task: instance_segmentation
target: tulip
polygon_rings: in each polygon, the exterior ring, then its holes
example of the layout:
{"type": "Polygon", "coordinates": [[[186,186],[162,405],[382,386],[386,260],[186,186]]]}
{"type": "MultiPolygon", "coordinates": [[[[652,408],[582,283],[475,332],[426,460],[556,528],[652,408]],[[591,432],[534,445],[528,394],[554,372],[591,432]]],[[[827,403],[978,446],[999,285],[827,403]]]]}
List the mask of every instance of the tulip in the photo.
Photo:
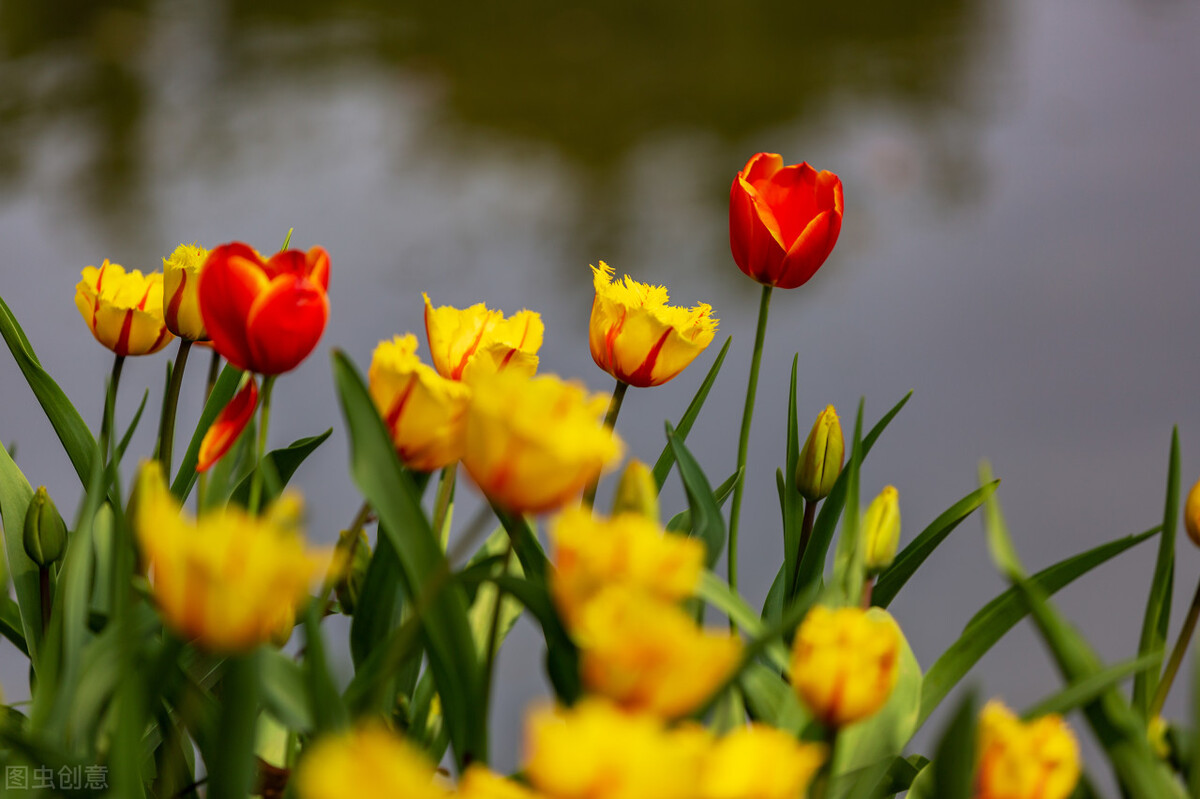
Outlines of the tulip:
{"type": "Polygon", "coordinates": [[[164,318],[168,329],[177,336],[193,341],[202,341],[208,339],[200,309],[199,290],[199,275],[209,254],[208,250],[195,244],[180,244],[169,257],[163,259],[164,287],[164,318]]]}
{"type": "Polygon", "coordinates": [[[166,346],[173,338],[163,319],[163,274],[155,273],[144,276],[138,269],[128,272],[120,265],[111,263],[106,259],[99,268],[88,266],[82,270],[82,278],[76,286],[75,304],[96,340],[119,356],[142,355],[154,353],[166,346]]]}
{"type": "Polygon", "coordinates": [[[379,344],[375,349],[368,375],[370,393],[390,432],[393,443],[402,461],[411,468],[420,471],[432,471],[456,462],[461,456],[463,422],[471,392],[467,385],[441,377],[432,367],[421,363],[416,353],[417,341],[415,336],[408,334],[379,344]]]}
{"type": "Polygon", "coordinates": [[[658,486],[651,470],[644,462],[634,459],[628,463],[620,478],[614,496],[612,514],[615,517],[625,513],[635,513],[657,524],[660,518],[658,498],[658,486]]]}
{"type": "Polygon", "coordinates": [[[1080,775],[1079,748],[1071,731],[1059,715],[1050,714],[1026,723],[1021,721],[999,702],[991,701],[984,707],[979,720],[978,761],[975,783],[974,799],[1065,799],[1072,794],[1080,775]]]}
{"type": "Polygon", "coordinates": [[[374,796],[401,797],[408,799],[447,799],[448,793],[438,782],[435,764],[420,750],[400,736],[379,725],[369,725],[319,739],[302,755],[295,777],[298,799],[362,799],[374,796]]]}
{"type": "Polygon", "coordinates": [[[730,204],[730,239],[734,260],[743,272],[764,285],[793,289],[807,282],[823,264],[834,247],[840,231],[843,211],[842,183],[836,174],[826,171],[818,172],[806,163],[784,166],[779,154],[759,153],[751,158],[732,182],[730,204]]]}
{"type": "Polygon", "coordinates": [[[213,653],[230,654],[247,651],[262,643],[286,640],[293,628],[297,605],[309,600],[310,583],[331,563],[331,553],[306,549],[298,527],[303,505],[296,495],[285,494],[260,517],[252,516],[233,504],[207,513],[194,521],[185,515],[165,484],[160,464],[155,461],[144,464],[139,477],[135,532],[150,567],[152,593],[166,624],[182,637],[213,653]]]}
{"type": "Polygon", "coordinates": [[[506,319],[501,311],[488,309],[482,302],[463,309],[446,306],[434,308],[427,294],[423,294],[425,305],[425,325],[433,363],[441,377],[453,380],[471,380],[475,377],[509,371],[531,376],[537,371],[538,359],[536,354],[542,343],[544,326],[538,313],[524,309],[506,319]]]}
{"type": "Polygon", "coordinates": [[[794,799],[807,795],[808,787],[827,757],[827,747],[822,744],[797,741],[794,735],[761,723],[753,723],[747,726],[738,726],[717,741],[711,753],[705,758],[699,782],[699,799],[794,799]]]}
{"type": "Polygon", "coordinates": [[[888,700],[898,677],[901,638],[895,622],[886,612],[876,609],[868,611],[851,607],[835,609],[815,605],[809,612],[794,638],[791,665],[791,677],[794,688],[816,717],[828,727],[841,727],[866,718],[878,711],[888,700]]]}
{"type": "Polygon", "coordinates": [[[606,404],[602,396],[589,394],[582,386],[551,376],[528,377],[509,371],[477,378],[466,416],[462,461],[472,479],[492,502],[513,512],[539,513],[558,508],[577,497],[585,486],[621,455],[622,443],[600,420],[606,404]]]}
{"type": "Polygon", "coordinates": [[[67,532],[65,524],[54,503],[44,486],[40,486],[31,499],[24,518],[23,541],[25,552],[34,563],[43,568],[48,567],[63,557],[67,543],[67,532]]]}
{"type": "Polygon", "coordinates": [[[828,496],[840,473],[844,459],[844,437],[835,408],[828,404],[816,419],[799,455],[795,479],[797,489],[808,502],[818,501],[828,496]]]}
{"type": "Polygon", "coordinates": [[[1193,543],[1200,548],[1200,480],[1190,490],[1185,501],[1184,514],[1185,530],[1193,543]]]}
{"type": "Polygon", "coordinates": [[[314,247],[306,253],[298,250],[282,251],[265,260],[246,244],[236,242],[219,246],[209,254],[199,277],[200,309],[204,325],[217,352],[237,368],[266,375],[275,375],[292,370],[314,349],[324,330],[329,312],[327,293],[330,265],[329,255],[322,247],[314,247]]]}
{"type": "Polygon", "coordinates": [[[537,799],[538,795],[513,780],[503,777],[476,763],[468,767],[461,780],[454,796],[460,799],[537,799]]]}
{"type": "Polygon", "coordinates": [[[255,382],[252,378],[247,380],[244,386],[222,410],[203,437],[199,450],[196,468],[197,472],[205,472],[222,457],[226,454],[252,419],[258,404],[258,390],[255,382]]]}
{"type": "Polygon", "coordinates": [[[589,325],[589,343],[592,356],[598,366],[619,381],[638,387],[656,386],[671,380],[692,362],[713,340],[718,320],[711,316],[711,306],[702,303],[691,309],[667,305],[668,295],[666,288],[637,282],[626,275],[623,281],[612,282],[613,269],[601,261],[599,267],[593,267],[595,294],[589,325]]]}
{"type": "Polygon", "coordinates": [[[875,575],[888,568],[894,560],[898,546],[901,524],[897,489],[889,485],[870,503],[863,517],[861,526],[863,543],[865,548],[863,562],[868,574],[875,575]]]}

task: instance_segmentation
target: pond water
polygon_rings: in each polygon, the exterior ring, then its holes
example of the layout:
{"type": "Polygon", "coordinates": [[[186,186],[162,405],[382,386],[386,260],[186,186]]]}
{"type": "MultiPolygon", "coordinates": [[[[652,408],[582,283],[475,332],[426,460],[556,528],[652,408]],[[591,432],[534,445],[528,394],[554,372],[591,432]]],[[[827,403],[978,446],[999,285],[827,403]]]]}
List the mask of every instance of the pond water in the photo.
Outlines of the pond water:
{"type": "MultiPolygon", "coordinates": [[[[1020,554],[1032,568],[1159,522],[1172,424],[1181,425],[1184,490],[1200,475],[1200,403],[1197,222],[1200,7],[1170,0],[937,0],[916,4],[691,3],[686,15],[665,4],[520,2],[465,8],[453,3],[323,2],[23,1],[0,6],[0,293],[20,318],[42,361],[91,423],[98,423],[109,354],[89,337],[71,300],[81,267],[107,259],[150,270],[180,242],[246,240],[268,251],[294,226],[297,246],[323,245],[332,253],[331,320],[319,351],[280,384],[271,433],[276,445],[332,427],[335,434],[295,477],[309,504],[309,535],[330,542],[358,508],[327,358],[336,345],[365,367],[378,340],[422,327],[422,290],[437,303],[536,309],[546,321],[541,367],[608,392],[610,383],[588,358],[586,320],[592,297],[589,264],[602,259],[641,280],[667,284],[678,303],[711,302],[733,349],[690,442],[714,482],[731,473],[760,289],[732,265],[727,234],[728,183],[750,154],[765,149],[839,173],[846,188],[845,224],[835,253],[808,286],[774,294],[742,519],[742,587],[759,604],[782,554],[773,471],[782,461],[788,366],[798,351],[802,426],[832,402],[848,424],[862,395],[869,424],[911,388],[916,394],[864,465],[864,495],[891,483],[899,488],[906,541],[975,485],[978,460],[991,459],[1020,554]]],[[[980,606],[1005,587],[989,561],[978,520],[969,519],[929,561],[892,606],[925,668],[980,606]]],[[[1148,543],[1063,592],[1058,601],[1109,661],[1134,653],[1155,552],[1148,543]]],[[[11,358],[0,354],[0,441],[15,442],[24,473],[72,508],[78,481],[11,358]]],[[[1035,634],[1024,626],[1010,634],[972,674],[982,690],[1020,708],[1054,691],[1060,682],[1035,634]]],[[[500,656],[495,739],[500,767],[516,761],[521,708],[544,693],[536,631],[522,622],[500,656]]],[[[619,426],[632,454],[651,461],[662,447],[662,420],[678,418],[717,348],[671,384],[629,393],[619,426]]],[[[127,363],[119,414],[129,419],[146,384],[156,408],[164,357],[127,363]]],[[[1175,607],[1186,607],[1200,560],[1181,539],[1175,607]]],[[[28,696],[20,659],[0,649],[0,681],[10,699],[28,696]]],[[[201,368],[186,380],[181,428],[198,414],[201,368]]],[[[672,477],[665,506],[680,508],[683,494],[672,477]]],[[[459,518],[469,515],[478,497],[462,489],[459,518]]],[[[149,423],[133,446],[150,451],[149,423]]],[[[1182,690],[1167,709],[1184,715],[1182,690]]]]}

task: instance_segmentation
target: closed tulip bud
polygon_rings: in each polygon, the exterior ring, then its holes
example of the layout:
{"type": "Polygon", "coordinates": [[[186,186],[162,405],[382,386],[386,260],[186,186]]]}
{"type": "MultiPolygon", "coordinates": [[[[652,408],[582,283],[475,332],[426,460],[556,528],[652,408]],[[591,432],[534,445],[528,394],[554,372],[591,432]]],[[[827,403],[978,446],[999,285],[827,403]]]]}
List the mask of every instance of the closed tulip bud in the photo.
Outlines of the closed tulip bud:
{"type": "Polygon", "coordinates": [[[199,305],[199,274],[208,256],[208,250],[195,244],[179,244],[169,257],[163,259],[164,320],[169,331],[178,336],[195,341],[208,339],[199,305]]]}
{"type": "Polygon", "coordinates": [[[898,501],[898,493],[894,486],[889,485],[870,503],[862,521],[862,539],[865,551],[864,558],[864,565],[868,573],[874,575],[888,568],[895,558],[899,540],[901,522],[898,501]]]}
{"type": "Polygon", "coordinates": [[[1190,490],[1185,503],[1184,514],[1185,527],[1189,537],[1196,546],[1200,547],[1200,480],[1190,490]]]}
{"type": "Polygon", "coordinates": [[[359,531],[356,545],[349,531],[342,531],[339,536],[335,558],[343,558],[350,557],[334,589],[344,615],[352,615],[357,605],[371,559],[371,551],[365,532],[359,531]]]}
{"type": "Polygon", "coordinates": [[[54,503],[43,485],[37,489],[29,505],[25,516],[23,541],[25,550],[30,559],[40,567],[47,567],[61,559],[66,549],[67,532],[65,524],[54,503]]]}
{"type": "Polygon", "coordinates": [[[623,513],[635,513],[657,523],[659,519],[658,488],[653,473],[645,463],[639,460],[631,460],[622,474],[616,490],[612,511],[614,517],[623,513]]]}
{"type": "Polygon", "coordinates": [[[805,499],[811,502],[825,498],[831,492],[843,465],[845,447],[843,434],[835,408],[830,404],[817,417],[800,453],[795,480],[797,489],[805,499]]]}

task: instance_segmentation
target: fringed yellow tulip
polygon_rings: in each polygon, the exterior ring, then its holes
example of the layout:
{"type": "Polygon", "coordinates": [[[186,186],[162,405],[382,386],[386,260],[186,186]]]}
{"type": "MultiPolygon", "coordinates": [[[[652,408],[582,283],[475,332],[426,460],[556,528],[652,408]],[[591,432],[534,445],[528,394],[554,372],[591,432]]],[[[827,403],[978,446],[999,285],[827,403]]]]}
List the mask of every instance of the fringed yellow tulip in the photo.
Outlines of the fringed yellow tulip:
{"type": "Polygon", "coordinates": [[[536,789],[556,799],[697,799],[697,776],[712,740],[707,732],[690,724],[668,729],[659,718],[645,714],[627,713],[597,699],[585,699],[569,709],[542,709],[531,714],[528,721],[525,772],[536,789]]]}
{"type": "Polygon", "coordinates": [[[386,423],[400,458],[411,468],[422,471],[434,471],[458,460],[461,456],[463,423],[471,391],[464,384],[441,377],[433,368],[421,362],[416,354],[417,338],[408,334],[379,344],[374,352],[369,372],[370,394],[386,423]]]}
{"type": "Polygon", "coordinates": [[[163,319],[163,274],[157,273],[144,276],[138,269],[128,272],[119,264],[112,264],[106,258],[100,267],[88,266],[83,269],[81,279],[76,286],[75,302],[78,309],[97,341],[120,356],[151,354],[165,347],[172,338],[163,319]]]}
{"type": "Polygon", "coordinates": [[[579,508],[566,510],[551,526],[556,568],[551,581],[551,589],[559,611],[568,624],[572,624],[585,604],[605,587],[625,586],[637,589],[658,600],[673,601],[692,596],[704,567],[704,544],[697,539],[663,532],[659,525],[638,514],[621,514],[608,521],[579,508]]]}
{"type": "Polygon", "coordinates": [[[209,339],[201,316],[199,300],[199,274],[208,256],[208,250],[194,243],[179,245],[168,258],[163,259],[164,318],[167,328],[175,335],[194,341],[209,339]]]}
{"type": "Polygon", "coordinates": [[[670,380],[685,368],[712,342],[719,320],[711,316],[711,306],[702,303],[691,309],[668,305],[667,288],[636,282],[626,275],[623,281],[612,281],[614,270],[601,260],[599,267],[593,267],[595,294],[589,327],[589,343],[592,356],[597,365],[618,380],[639,387],[657,386],[670,380]]]}
{"type": "Polygon", "coordinates": [[[512,780],[502,777],[479,765],[471,765],[462,777],[455,796],[461,799],[537,799],[538,794],[512,780]]]}
{"type": "Polygon", "coordinates": [[[158,461],[144,464],[139,480],[136,525],[137,537],[150,565],[154,597],[167,624],[181,636],[211,651],[229,653],[248,650],[264,642],[285,640],[293,629],[296,605],[307,598],[310,584],[330,563],[330,554],[306,550],[300,531],[301,502],[297,496],[286,495],[272,505],[262,517],[254,517],[234,505],[213,511],[194,522],[185,516],[165,485],[158,461]]]}
{"type": "Polygon", "coordinates": [[[452,795],[438,783],[435,764],[420,751],[400,737],[379,726],[368,726],[319,740],[306,751],[294,776],[299,799],[366,799],[370,797],[403,797],[407,799],[447,799],[452,795]]]}
{"type": "Polygon", "coordinates": [[[1059,716],[1051,714],[1024,724],[997,700],[986,705],[980,715],[975,799],[1064,799],[1073,792],[1080,774],[1079,749],[1071,730],[1059,716]]]}
{"type": "Polygon", "coordinates": [[[490,500],[514,512],[540,513],[557,508],[576,498],[585,486],[598,476],[604,467],[619,459],[622,449],[621,441],[601,422],[607,403],[605,397],[589,394],[581,385],[550,376],[528,377],[508,370],[491,376],[481,376],[473,383],[473,398],[468,408],[462,461],[474,481],[490,500]]]}
{"type": "Polygon", "coordinates": [[[808,786],[827,757],[827,747],[821,744],[801,742],[791,735],[762,723],[736,728],[719,740],[705,760],[699,784],[698,799],[796,799],[807,795],[808,786]]]}
{"type": "Polygon", "coordinates": [[[826,725],[839,727],[867,718],[879,710],[890,696],[898,677],[901,638],[895,622],[886,612],[876,609],[842,608],[834,610],[817,605],[810,610],[795,636],[791,665],[792,684],[815,716],[826,725]]]}
{"type": "Polygon", "coordinates": [[[506,319],[501,311],[488,309],[481,303],[462,309],[446,306],[435,308],[425,293],[425,324],[432,360],[439,374],[448,379],[469,381],[478,376],[510,371],[530,376],[536,372],[538,358],[536,354],[542,343],[544,328],[540,315],[534,311],[523,310],[506,319]]]}
{"type": "Polygon", "coordinates": [[[582,679],[587,690],[607,697],[626,709],[650,712],[668,719],[692,712],[726,680],[741,659],[741,639],[728,632],[705,632],[679,605],[655,600],[643,592],[623,587],[612,587],[605,589],[584,605],[570,631],[580,651],[582,679]]]}

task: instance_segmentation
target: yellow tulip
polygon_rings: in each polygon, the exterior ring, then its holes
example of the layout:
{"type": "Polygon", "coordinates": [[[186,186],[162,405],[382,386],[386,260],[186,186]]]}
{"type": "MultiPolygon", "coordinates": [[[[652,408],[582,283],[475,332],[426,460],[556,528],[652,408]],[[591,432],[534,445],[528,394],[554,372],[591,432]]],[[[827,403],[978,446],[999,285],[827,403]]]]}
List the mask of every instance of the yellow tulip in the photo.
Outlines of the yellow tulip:
{"type": "Polygon", "coordinates": [[[642,591],[616,586],[604,589],[584,605],[570,631],[580,651],[580,668],[584,686],[590,691],[607,697],[626,709],[650,712],[669,719],[690,713],[721,686],[740,661],[742,640],[729,632],[705,631],[678,605],[657,600],[642,591]]]}
{"type": "Polygon", "coordinates": [[[434,365],[440,375],[451,380],[471,380],[478,376],[510,371],[530,376],[536,372],[538,358],[536,354],[542,343],[544,326],[538,313],[524,309],[506,319],[501,311],[488,309],[482,302],[461,310],[450,306],[434,307],[428,296],[424,294],[426,332],[434,365]]]}
{"type": "Polygon", "coordinates": [[[876,608],[868,612],[858,608],[832,609],[817,605],[810,610],[794,637],[790,676],[794,688],[816,717],[828,726],[840,727],[870,717],[885,704],[895,685],[898,675],[901,640],[898,628],[889,614],[876,608]]]}
{"type": "Polygon", "coordinates": [[[808,786],[827,757],[827,747],[821,744],[800,742],[794,736],[769,726],[755,723],[748,726],[737,727],[719,740],[705,760],[700,781],[699,799],[794,799],[807,795],[808,786]]]}
{"type": "Polygon", "coordinates": [[[894,486],[887,485],[869,505],[862,519],[862,540],[864,547],[864,567],[869,574],[877,574],[888,568],[894,561],[900,537],[901,522],[897,491],[894,486]]]}
{"type": "Polygon", "coordinates": [[[986,705],[980,714],[975,799],[1065,799],[1073,792],[1080,775],[1079,748],[1071,731],[1059,715],[1051,714],[1026,723],[1022,722],[1001,703],[994,700],[986,705]]]}
{"type": "Polygon", "coordinates": [[[106,259],[100,267],[88,266],[82,270],[81,280],[76,285],[75,304],[97,341],[120,356],[143,355],[157,352],[168,344],[173,337],[166,327],[163,316],[163,274],[155,273],[145,276],[138,270],[127,272],[120,264],[112,264],[106,259]]]}
{"type": "Polygon", "coordinates": [[[299,799],[364,799],[368,797],[403,797],[407,799],[449,799],[451,793],[438,783],[435,764],[420,751],[397,735],[380,726],[366,726],[319,740],[308,749],[301,758],[295,777],[295,783],[299,799]]]}
{"type": "Polygon", "coordinates": [[[461,799],[535,799],[538,795],[524,786],[512,780],[504,778],[477,764],[473,764],[467,769],[460,782],[455,796],[461,799]]]}
{"type": "Polygon", "coordinates": [[[431,367],[422,363],[416,354],[417,340],[411,333],[380,343],[375,349],[368,375],[370,394],[389,429],[393,443],[401,459],[411,468],[422,471],[433,471],[458,460],[461,456],[463,423],[471,391],[465,384],[443,378],[431,367]]]}
{"type": "Polygon", "coordinates": [[[1196,546],[1200,547],[1200,481],[1196,482],[1188,493],[1185,504],[1184,513],[1185,528],[1189,537],[1196,546]]]}
{"type": "Polygon", "coordinates": [[[330,564],[330,553],[306,550],[299,528],[302,505],[298,495],[284,495],[258,518],[233,505],[206,513],[195,522],[186,516],[166,486],[157,461],[144,464],[139,478],[136,523],[137,537],[151,567],[153,594],[166,623],[181,636],[211,651],[229,653],[249,650],[264,642],[285,640],[291,633],[298,603],[307,600],[310,584],[330,564]]]}
{"type": "Polygon", "coordinates": [[[163,259],[164,317],[167,328],[176,335],[193,341],[208,340],[200,310],[198,287],[200,273],[208,256],[208,250],[194,243],[179,245],[169,257],[163,259]]]}
{"type": "Polygon", "coordinates": [[[620,459],[622,444],[612,431],[600,422],[608,403],[604,396],[589,394],[581,385],[550,376],[527,377],[510,370],[476,379],[466,418],[462,461],[473,480],[494,503],[515,512],[539,513],[558,508],[575,498],[608,465],[620,459]]]}
{"type": "Polygon", "coordinates": [[[698,777],[703,760],[712,743],[708,732],[694,725],[682,725],[669,729],[656,717],[646,714],[625,712],[601,700],[588,698],[567,709],[540,709],[530,715],[527,725],[527,753],[524,771],[536,789],[556,799],[695,799],[698,791],[698,777]]]}
{"type": "Polygon", "coordinates": [[[620,477],[613,499],[613,517],[625,513],[632,513],[640,515],[656,523],[660,520],[658,497],[658,487],[651,468],[641,461],[633,458],[626,466],[620,477]]]}
{"type": "Polygon", "coordinates": [[[810,502],[821,500],[829,494],[840,474],[844,459],[844,437],[834,405],[827,405],[816,419],[799,455],[795,480],[797,490],[810,502]]]}
{"type": "Polygon", "coordinates": [[[595,294],[589,326],[589,344],[593,359],[599,367],[618,380],[639,387],[657,386],[670,380],[682,371],[712,342],[719,320],[711,316],[712,308],[704,302],[691,309],[667,305],[669,297],[666,288],[637,282],[626,275],[623,281],[612,282],[614,270],[601,260],[599,267],[593,267],[595,294]]]}
{"type": "Polygon", "coordinates": [[[704,566],[705,548],[698,539],[664,532],[658,524],[638,514],[622,514],[608,520],[576,507],[563,512],[550,527],[556,567],[551,579],[551,590],[560,613],[569,625],[577,618],[584,604],[607,586],[625,586],[638,589],[660,600],[676,601],[693,595],[704,566]]]}

